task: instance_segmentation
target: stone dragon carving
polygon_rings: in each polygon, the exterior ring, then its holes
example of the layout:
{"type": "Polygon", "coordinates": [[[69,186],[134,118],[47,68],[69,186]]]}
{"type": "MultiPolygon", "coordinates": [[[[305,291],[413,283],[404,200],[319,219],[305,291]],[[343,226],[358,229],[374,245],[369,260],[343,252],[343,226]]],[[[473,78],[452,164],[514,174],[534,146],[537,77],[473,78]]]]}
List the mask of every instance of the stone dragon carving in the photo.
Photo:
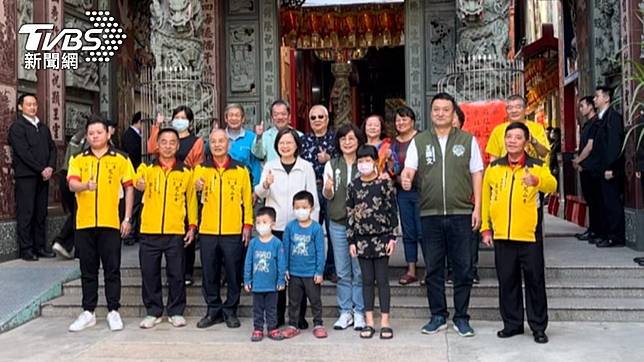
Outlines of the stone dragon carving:
{"type": "Polygon", "coordinates": [[[506,57],[509,45],[508,29],[509,31],[508,18],[510,1],[506,0],[458,0],[458,7],[457,12],[462,25],[458,32],[458,56],[491,55],[497,59],[503,59],[506,57]]]}

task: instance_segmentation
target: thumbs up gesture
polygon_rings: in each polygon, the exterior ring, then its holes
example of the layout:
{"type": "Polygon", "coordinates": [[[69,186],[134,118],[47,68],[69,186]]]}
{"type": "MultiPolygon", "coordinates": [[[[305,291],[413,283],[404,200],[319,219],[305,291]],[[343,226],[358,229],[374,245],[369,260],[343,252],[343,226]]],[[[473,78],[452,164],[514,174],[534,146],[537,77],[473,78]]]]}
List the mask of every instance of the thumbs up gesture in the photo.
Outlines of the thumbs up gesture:
{"type": "Polygon", "coordinates": [[[331,177],[328,177],[324,185],[325,193],[330,195],[334,188],[334,184],[333,177],[329,176],[331,177]]]}
{"type": "Polygon", "coordinates": [[[141,178],[139,178],[136,185],[136,189],[142,192],[145,191],[145,187],[146,185],[145,180],[142,176],[141,178]]]}
{"type": "Polygon", "coordinates": [[[88,181],[87,183],[87,187],[89,191],[95,191],[97,188],[97,184],[94,179],[94,178],[93,174],[88,181]]]}
{"type": "Polygon", "coordinates": [[[203,178],[204,177],[201,177],[196,181],[195,186],[196,191],[202,191],[204,186],[205,182],[203,178]]]}
{"type": "Polygon", "coordinates": [[[522,179],[523,183],[527,186],[536,186],[539,182],[539,178],[536,176],[530,173],[530,169],[527,167],[525,167],[525,174],[522,179]]]}
{"type": "Polygon", "coordinates": [[[255,131],[256,135],[258,138],[262,136],[264,131],[264,121],[261,121],[259,124],[255,125],[255,131]]]}
{"type": "Polygon", "coordinates": [[[271,170],[269,170],[265,180],[263,184],[264,189],[269,189],[271,185],[272,185],[274,181],[274,177],[271,170]]]}

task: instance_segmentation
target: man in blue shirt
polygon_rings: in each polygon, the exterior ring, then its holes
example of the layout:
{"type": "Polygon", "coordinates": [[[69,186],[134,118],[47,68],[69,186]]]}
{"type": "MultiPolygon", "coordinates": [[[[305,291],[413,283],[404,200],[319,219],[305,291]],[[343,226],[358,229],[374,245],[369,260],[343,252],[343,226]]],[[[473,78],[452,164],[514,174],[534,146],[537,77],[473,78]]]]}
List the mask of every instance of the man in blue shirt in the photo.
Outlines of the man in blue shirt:
{"type": "MultiPolygon", "coordinates": [[[[280,99],[273,102],[270,109],[271,113],[271,118],[274,125],[264,132],[264,121],[255,126],[255,132],[257,136],[252,149],[253,154],[259,159],[266,162],[276,159],[278,156],[275,146],[275,140],[278,132],[283,129],[291,127],[290,122],[291,118],[290,113],[290,107],[286,101],[280,99]]],[[[296,131],[300,137],[303,136],[301,132],[296,130],[296,131]]]]}

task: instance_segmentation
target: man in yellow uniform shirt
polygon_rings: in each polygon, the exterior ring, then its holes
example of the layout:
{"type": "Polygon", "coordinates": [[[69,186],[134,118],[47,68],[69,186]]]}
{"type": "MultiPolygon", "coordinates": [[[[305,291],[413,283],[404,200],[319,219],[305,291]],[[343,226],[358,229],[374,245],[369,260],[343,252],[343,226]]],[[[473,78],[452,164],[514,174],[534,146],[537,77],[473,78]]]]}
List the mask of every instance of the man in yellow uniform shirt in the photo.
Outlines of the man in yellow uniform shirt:
{"type": "Polygon", "coordinates": [[[239,328],[240,324],[237,314],[242,282],[241,266],[244,259],[244,247],[250,240],[253,222],[253,211],[252,188],[248,169],[228,155],[229,142],[225,129],[215,129],[210,133],[209,143],[212,159],[196,167],[193,178],[198,191],[202,191],[201,201],[202,205],[199,230],[201,245],[201,258],[203,278],[203,292],[207,305],[207,314],[197,324],[197,328],[206,328],[225,321],[228,328],[239,328]],[[220,295],[220,270],[223,262],[227,283],[227,299],[223,304],[220,295]]]}
{"type": "Polygon", "coordinates": [[[499,294],[500,310],[504,325],[503,329],[497,332],[498,338],[507,338],[523,333],[524,312],[522,287],[522,272],[524,281],[528,320],[535,342],[540,343],[548,343],[548,338],[545,333],[548,321],[544,266],[543,241],[538,235],[539,213],[539,193],[550,193],[556,190],[557,182],[550,172],[547,163],[529,156],[525,151],[525,146],[530,135],[527,126],[521,122],[510,123],[505,132],[505,143],[508,154],[491,163],[485,173],[482,194],[482,223],[481,230],[484,244],[491,247],[494,242],[495,262],[499,286],[499,294]]]}
{"type": "Polygon", "coordinates": [[[509,120],[496,126],[490,135],[485,151],[489,154],[491,162],[506,155],[505,139],[505,130],[510,123],[515,122],[522,122],[527,126],[530,132],[530,138],[526,144],[526,150],[529,156],[543,161],[547,161],[547,157],[550,151],[550,145],[543,126],[533,121],[526,120],[526,103],[524,98],[519,95],[512,95],[506,101],[506,108],[508,119],[509,120]]]}
{"type": "Polygon", "coordinates": [[[128,156],[113,148],[108,144],[109,138],[108,125],[100,118],[93,116],[86,125],[86,139],[91,147],[70,158],[67,178],[70,190],[75,193],[77,205],[75,243],[79,253],[81,274],[83,312],[68,329],[73,332],[80,331],[96,324],[95,311],[98,299],[98,279],[99,265],[103,266],[108,313],[107,322],[112,331],[120,330],[124,327],[119,314],[121,285],[120,273],[121,251],[121,238],[129,234],[133,200],[133,191],[132,182],[134,171],[128,156]],[[125,191],[125,219],[120,223],[119,216],[119,194],[121,185],[125,191]]]}
{"type": "Polygon", "coordinates": [[[159,151],[158,157],[148,164],[140,164],[136,176],[136,188],[143,193],[143,206],[141,218],[139,257],[142,276],[142,297],[148,315],[140,322],[140,327],[146,329],[152,328],[161,322],[164,309],[161,274],[161,260],[165,255],[167,282],[169,289],[166,310],[169,322],[175,327],[183,327],[187,323],[183,316],[186,305],[186,289],[184,279],[185,257],[184,248],[194,241],[194,236],[197,225],[197,199],[191,169],[175,157],[180,145],[179,134],[174,128],[160,129],[156,139],[159,151]],[[186,214],[188,218],[188,231],[185,224],[186,214]]]}

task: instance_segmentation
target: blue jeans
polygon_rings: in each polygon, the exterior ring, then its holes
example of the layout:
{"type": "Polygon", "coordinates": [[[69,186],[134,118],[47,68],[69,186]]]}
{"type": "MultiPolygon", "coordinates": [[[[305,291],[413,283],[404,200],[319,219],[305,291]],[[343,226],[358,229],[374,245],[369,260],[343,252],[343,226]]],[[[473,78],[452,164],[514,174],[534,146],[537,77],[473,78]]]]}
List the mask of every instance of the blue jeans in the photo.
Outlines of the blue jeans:
{"type": "Polygon", "coordinates": [[[403,240],[405,259],[407,263],[416,263],[418,260],[418,245],[422,240],[422,229],[420,217],[419,200],[418,192],[414,190],[410,191],[398,190],[398,205],[403,235],[403,240]]]}
{"type": "Polygon", "coordinates": [[[364,313],[364,305],[362,287],[362,277],[359,263],[357,258],[352,258],[349,253],[349,246],[346,231],[346,226],[332,221],[330,221],[329,226],[330,234],[333,247],[336,271],[338,279],[336,293],[337,291],[337,301],[340,313],[344,313],[349,312],[353,309],[356,313],[364,313]]]}
{"type": "Polygon", "coordinates": [[[330,222],[329,216],[327,210],[327,201],[323,196],[321,187],[318,187],[318,198],[320,206],[319,223],[324,225],[327,237],[327,249],[324,272],[323,274],[326,276],[336,274],[332,242],[330,241],[329,220],[330,222]]]}
{"type": "Polygon", "coordinates": [[[445,216],[433,216],[421,217],[424,237],[421,245],[428,272],[426,278],[427,296],[432,316],[448,317],[445,289],[445,276],[444,269],[446,256],[453,269],[454,287],[454,305],[455,311],[454,320],[470,320],[467,312],[472,284],[472,278],[471,215],[449,215],[445,216]]]}

